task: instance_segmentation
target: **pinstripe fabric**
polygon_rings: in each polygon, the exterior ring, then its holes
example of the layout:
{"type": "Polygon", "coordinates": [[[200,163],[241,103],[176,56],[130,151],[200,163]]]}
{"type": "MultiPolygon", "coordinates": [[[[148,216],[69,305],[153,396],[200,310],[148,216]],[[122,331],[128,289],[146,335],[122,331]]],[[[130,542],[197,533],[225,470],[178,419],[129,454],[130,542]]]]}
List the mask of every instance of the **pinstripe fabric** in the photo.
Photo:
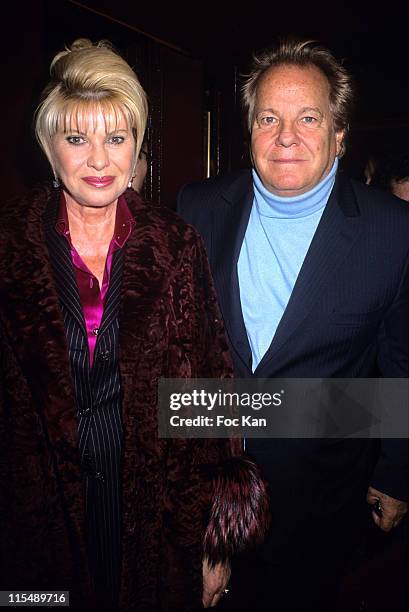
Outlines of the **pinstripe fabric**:
{"type": "Polygon", "coordinates": [[[104,312],[96,343],[93,366],[90,368],[89,353],[86,329],[68,243],[63,236],[58,235],[54,227],[58,201],[49,206],[44,217],[46,237],[63,315],[75,392],[78,421],[78,444],[84,481],[86,527],[90,568],[96,585],[96,590],[102,606],[114,611],[119,587],[121,550],[121,464],[123,435],[121,417],[120,383],[118,363],[118,312],[119,308],[123,258],[122,250],[116,251],[113,257],[109,287],[105,302],[104,312]]]}

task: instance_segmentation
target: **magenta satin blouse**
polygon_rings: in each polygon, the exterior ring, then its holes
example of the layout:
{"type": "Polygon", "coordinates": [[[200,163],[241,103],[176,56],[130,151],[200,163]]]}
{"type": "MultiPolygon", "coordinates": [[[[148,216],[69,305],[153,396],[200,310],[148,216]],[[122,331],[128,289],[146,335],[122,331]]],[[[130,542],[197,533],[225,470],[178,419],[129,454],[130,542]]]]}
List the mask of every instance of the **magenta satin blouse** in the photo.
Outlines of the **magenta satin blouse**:
{"type": "Polygon", "coordinates": [[[66,238],[69,244],[86,327],[88,340],[91,367],[92,367],[96,341],[104,310],[104,302],[109,287],[113,253],[123,247],[130,235],[135,225],[135,221],[123,196],[118,198],[114,233],[109,246],[101,289],[97,279],[88,268],[74,247],[71,240],[65,197],[62,192],[56,227],[58,233],[66,238]]]}

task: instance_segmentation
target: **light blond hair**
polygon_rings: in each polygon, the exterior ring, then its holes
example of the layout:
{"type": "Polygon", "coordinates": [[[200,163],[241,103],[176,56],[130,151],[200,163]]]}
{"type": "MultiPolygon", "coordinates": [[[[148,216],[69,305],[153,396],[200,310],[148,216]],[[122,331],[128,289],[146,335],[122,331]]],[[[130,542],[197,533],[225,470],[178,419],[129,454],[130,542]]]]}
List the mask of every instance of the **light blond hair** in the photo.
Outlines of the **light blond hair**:
{"type": "MultiPolygon", "coordinates": [[[[264,51],[253,56],[253,63],[250,73],[246,76],[242,88],[242,104],[247,116],[247,123],[250,133],[254,124],[257,94],[257,89],[265,74],[271,69],[278,66],[287,65],[302,67],[312,66],[321,71],[328,81],[330,90],[330,108],[333,116],[334,128],[336,132],[343,131],[345,135],[349,127],[349,117],[353,100],[353,89],[351,76],[341,63],[332,54],[328,49],[311,40],[297,40],[287,39],[281,41],[276,48],[264,51]]],[[[345,151],[344,138],[340,150],[339,156],[343,155],[345,151]]]]}
{"type": "Polygon", "coordinates": [[[128,129],[132,130],[135,140],[135,161],[143,142],[148,112],[147,97],[135,73],[125,60],[114,51],[108,41],[101,41],[94,45],[89,39],[77,39],[70,47],[55,56],[50,67],[51,80],[43,91],[41,101],[35,113],[35,134],[54,171],[52,151],[52,138],[59,131],[68,131],[101,112],[106,123],[107,131],[114,131],[123,115],[127,123],[128,129]]]}

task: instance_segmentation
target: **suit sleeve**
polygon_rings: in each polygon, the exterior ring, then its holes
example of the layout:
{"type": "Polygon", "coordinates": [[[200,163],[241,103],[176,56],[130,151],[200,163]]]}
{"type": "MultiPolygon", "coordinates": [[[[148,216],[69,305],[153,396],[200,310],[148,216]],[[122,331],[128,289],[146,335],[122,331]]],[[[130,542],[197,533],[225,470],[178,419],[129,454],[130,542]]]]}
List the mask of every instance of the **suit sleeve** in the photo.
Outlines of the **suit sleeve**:
{"type": "MultiPolygon", "coordinates": [[[[409,347],[409,256],[408,256],[397,294],[383,321],[379,334],[378,366],[382,377],[395,378],[407,378],[409,373],[408,359],[409,347]]],[[[373,475],[371,483],[373,487],[397,499],[408,500],[408,439],[390,439],[384,438],[381,445],[381,453],[373,475]]]]}
{"type": "Polygon", "coordinates": [[[200,184],[187,184],[182,187],[177,196],[177,213],[188,223],[195,227],[199,232],[208,249],[208,241],[205,234],[209,223],[209,203],[207,198],[203,198],[200,186],[200,184]]]}

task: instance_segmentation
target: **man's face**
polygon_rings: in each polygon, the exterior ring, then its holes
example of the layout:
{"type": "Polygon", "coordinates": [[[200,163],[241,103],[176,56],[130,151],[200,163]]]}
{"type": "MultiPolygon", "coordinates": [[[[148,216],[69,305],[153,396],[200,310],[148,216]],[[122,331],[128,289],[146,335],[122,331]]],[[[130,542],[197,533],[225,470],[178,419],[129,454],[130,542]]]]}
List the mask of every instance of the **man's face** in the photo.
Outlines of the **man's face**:
{"type": "Polygon", "coordinates": [[[329,84],[325,76],[314,66],[300,67],[289,65],[282,65],[271,69],[264,75],[257,91],[255,119],[253,124],[251,142],[253,162],[260,178],[266,188],[275,195],[287,197],[299,195],[310,190],[330,172],[343,138],[343,131],[335,133],[329,98],[329,84]]]}
{"type": "Polygon", "coordinates": [[[402,199],[409,202],[409,178],[400,181],[392,180],[391,185],[391,190],[393,194],[402,199]]]}

